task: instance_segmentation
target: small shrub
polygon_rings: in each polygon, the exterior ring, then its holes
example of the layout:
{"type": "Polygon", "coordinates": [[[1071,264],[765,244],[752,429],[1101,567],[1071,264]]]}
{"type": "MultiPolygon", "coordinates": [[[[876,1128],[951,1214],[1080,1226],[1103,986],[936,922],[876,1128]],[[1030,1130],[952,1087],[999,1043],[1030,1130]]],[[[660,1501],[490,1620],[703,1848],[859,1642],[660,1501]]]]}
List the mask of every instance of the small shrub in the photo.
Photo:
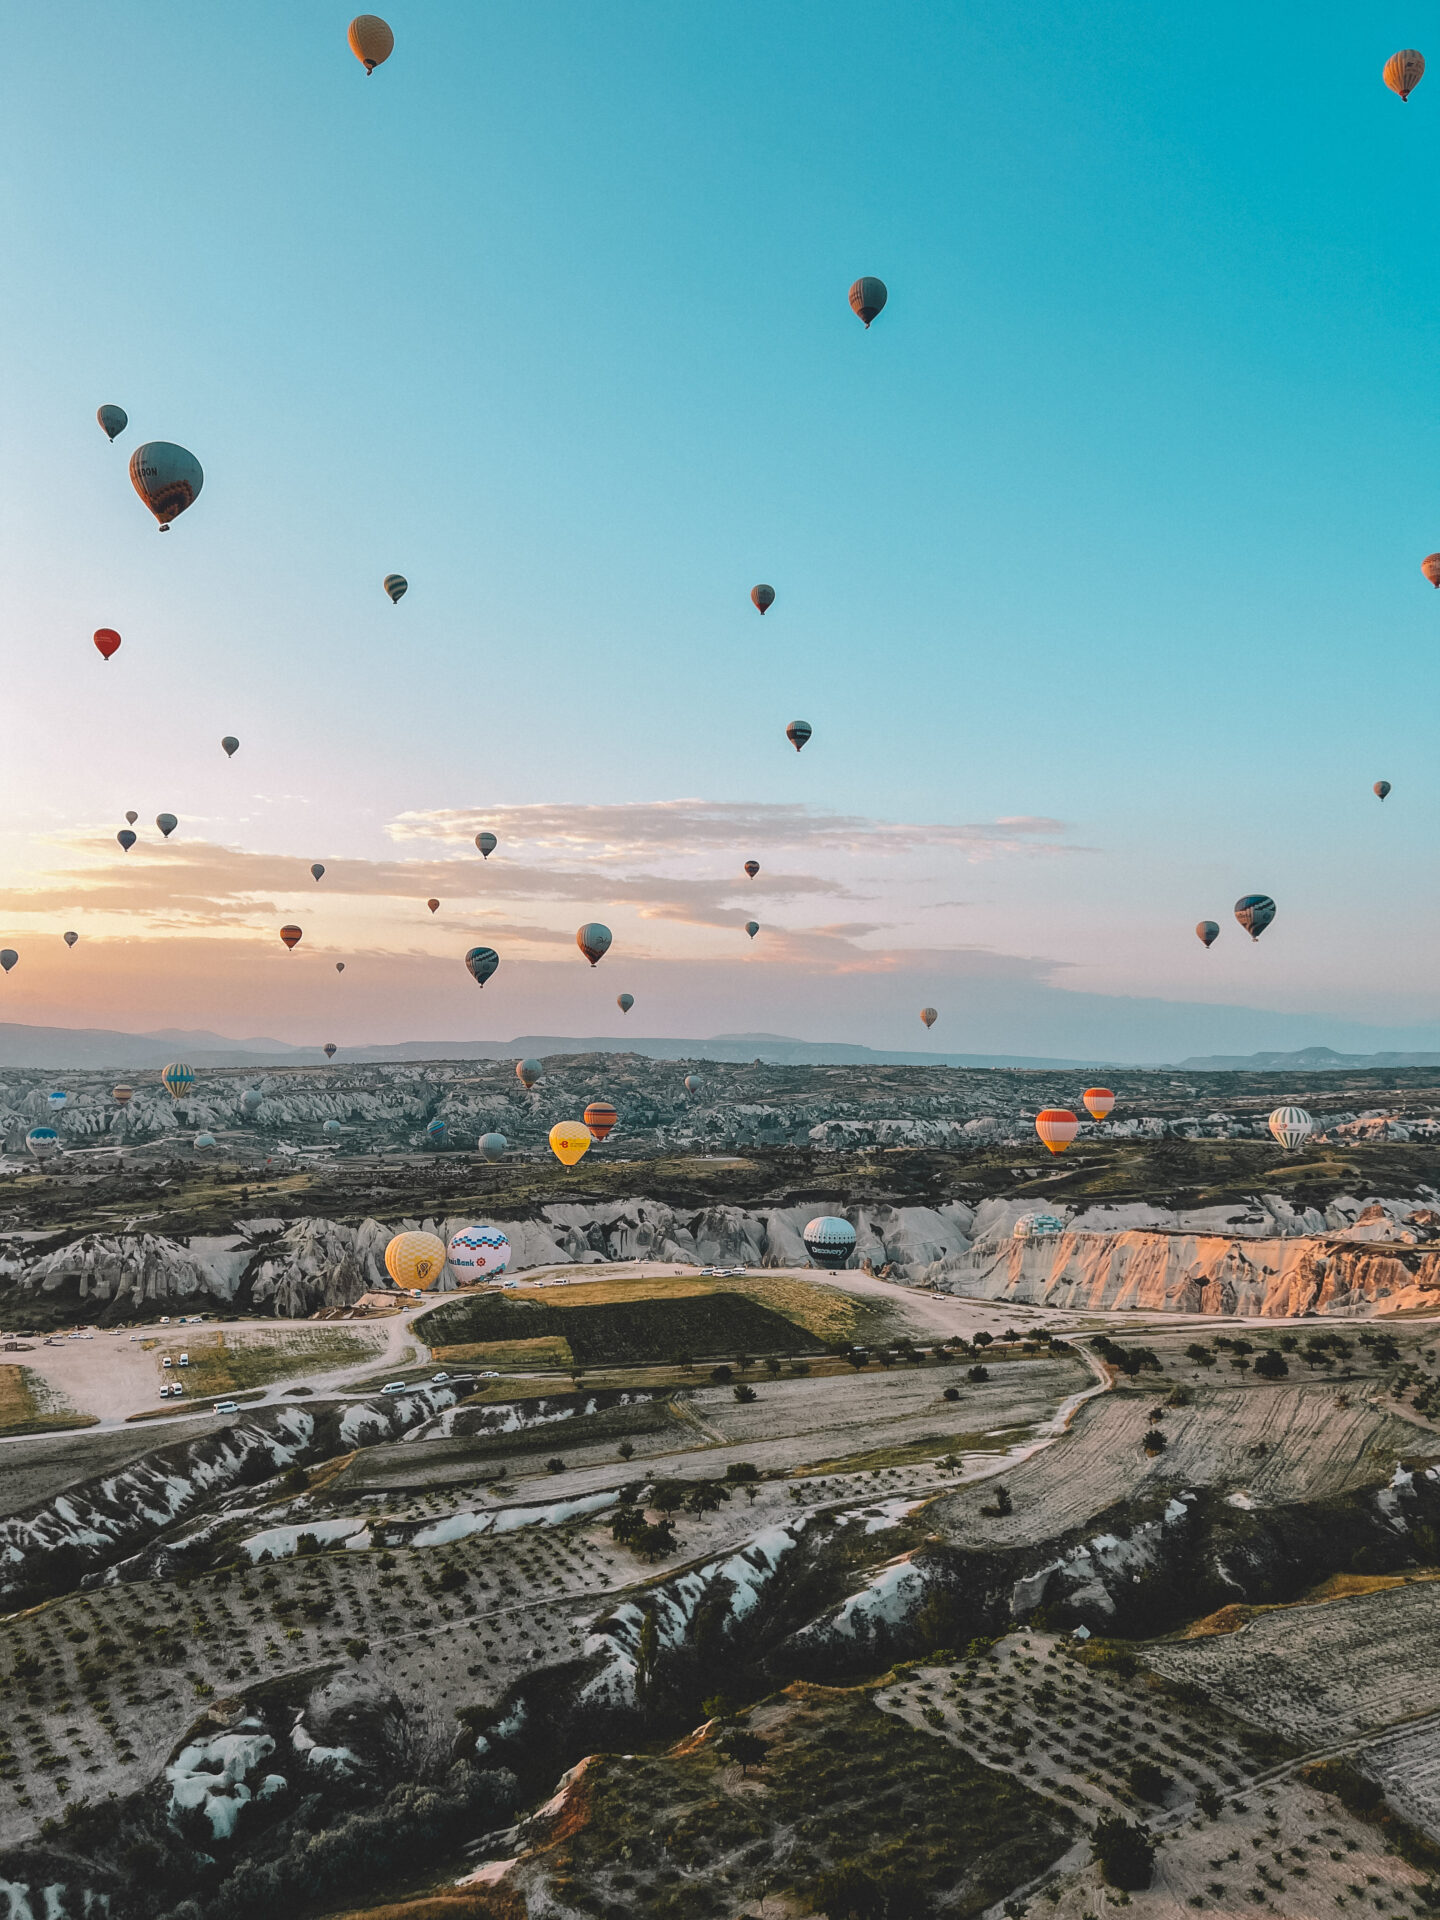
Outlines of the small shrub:
{"type": "Polygon", "coordinates": [[[1106,1883],[1125,1892],[1141,1891],[1150,1885],[1153,1873],[1155,1847],[1142,1828],[1127,1822],[1120,1814],[1099,1819],[1092,1833],[1093,1856],[1106,1883]]]}

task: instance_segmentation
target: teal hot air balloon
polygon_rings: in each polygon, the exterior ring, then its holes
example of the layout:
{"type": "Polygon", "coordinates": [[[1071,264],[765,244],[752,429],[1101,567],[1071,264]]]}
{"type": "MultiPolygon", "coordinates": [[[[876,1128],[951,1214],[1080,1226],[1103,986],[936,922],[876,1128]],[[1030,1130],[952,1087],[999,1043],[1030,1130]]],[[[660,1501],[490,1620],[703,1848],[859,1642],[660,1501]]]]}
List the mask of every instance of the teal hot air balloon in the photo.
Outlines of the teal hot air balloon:
{"type": "Polygon", "coordinates": [[[699,1093],[704,1083],[698,1075],[686,1075],[683,1084],[686,1091],[694,1095],[699,1093]]]}
{"type": "Polygon", "coordinates": [[[1234,912],[1238,923],[1256,942],[1275,917],[1277,904],[1270,897],[1258,894],[1244,896],[1236,902],[1234,912]]]}
{"type": "Polygon", "coordinates": [[[263,1094],[257,1089],[252,1087],[245,1090],[241,1097],[241,1106],[247,1118],[253,1118],[263,1103],[263,1094]]]}
{"type": "Polygon", "coordinates": [[[498,840],[494,833],[487,830],[477,833],[475,843],[483,858],[487,860],[498,844],[498,840]]]}
{"type": "Polygon", "coordinates": [[[428,1123],[426,1131],[427,1135],[433,1142],[438,1143],[445,1138],[447,1131],[446,1122],[438,1116],[428,1123]]]}
{"type": "Polygon", "coordinates": [[[776,597],[774,588],[767,584],[758,584],[752,588],[751,595],[752,601],[759,613],[763,616],[774,602],[776,597]]]}
{"type": "Polygon", "coordinates": [[[516,1063],[516,1075],[526,1089],[531,1089],[543,1075],[543,1065],[538,1059],[526,1058],[516,1063]]]}
{"type": "Polygon", "coordinates": [[[156,817],[155,823],[164,838],[168,838],[178,824],[178,818],[169,812],[163,812],[156,817]]]}
{"type": "Polygon", "coordinates": [[[129,423],[127,413],[118,405],[106,403],[97,410],[96,418],[111,443],[125,430],[129,423]]]}
{"type": "Polygon", "coordinates": [[[634,996],[627,992],[622,992],[617,998],[616,1004],[624,1014],[628,1014],[634,1004],[634,996]]]}
{"type": "Polygon", "coordinates": [[[239,748],[240,743],[237,737],[227,735],[222,738],[220,743],[227,757],[232,757],[239,748]]]}
{"type": "Polygon", "coordinates": [[[386,574],[383,583],[384,590],[391,599],[396,605],[408,590],[408,582],[405,577],[397,573],[386,574]]]}
{"type": "Polygon", "coordinates": [[[1195,931],[1197,936],[1207,949],[1218,939],[1221,930],[1219,924],[1211,920],[1203,920],[1196,925],[1195,931]]]}
{"type": "Polygon", "coordinates": [[[888,299],[888,291],[884,282],[875,276],[862,276],[851,285],[849,292],[849,303],[868,331],[872,321],[884,308],[888,299]]]}
{"type": "Polygon", "coordinates": [[[7,974],[18,962],[19,956],[17,951],[8,947],[0,950],[0,968],[7,974]]]}
{"type": "Polygon", "coordinates": [[[760,929],[760,924],[752,920],[745,922],[745,931],[752,941],[758,933],[760,929]]]}
{"type": "Polygon", "coordinates": [[[809,723],[803,720],[794,720],[786,726],[786,736],[794,746],[798,754],[812,736],[813,729],[809,723]]]}
{"type": "Polygon", "coordinates": [[[163,1069],[160,1077],[161,1082],[174,1101],[183,1098],[195,1086],[195,1075],[193,1070],[188,1064],[177,1062],[168,1065],[163,1069]]]}
{"type": "Polygon", "coordinates": [[[576,931],[576,945],[594,968],[611,947],[613,937],[610,929],[600,923],[587,923],[576,931]]]}
{"type": "Polygon", "coordinates": [[[498,1162],[508,1150],[508,1140],[503,1134],[496,1132],[488,1132],[479,1139],[478,1148],[481,1155],[488,1163],[498,1162]]]}
{"type": "Polygon", "coordinates": [[[137,836],[133,831],[127,828],[119,831],[116,837],[123,850],[127,852],[136,844],[137,836]]]}
{"type": "Polygon", "coordinates": [[[129,469],[132,486],[158,521],[160,532],[167,531],[171,523],[194,502],[202,489],[204,476],[199,460],[186,449],[171,443],[156,441],[138,447],[131,458],[129,469]]]}
{"type": "Polygon", "coordinates": [[[326,870],[324,864],[316,862],[311,865],[310,870],[313,879],[318,883],[323,876],[326,870]]]}
{"type": "Polygon", "coordinates": [[[329,1118],[323,1123],[322,1130],[323,1134],[330,1138],[338,1138],[342,1132],[342,1125],[337,1119],[329,1118]]]}
{"type": "Polygon", "coordinates": [[[1391,783],[1387,780],[1382,779],[1374,783],[1372,791],[1383,802],[1392,790],[1391,783]]]}
{"type": "Polygon", "coordinates": [[[497,970],[500,960],[498,953],[489,947],[475,946],[465,954],[465,965],[478,986],[482,988],[497,970]]]}

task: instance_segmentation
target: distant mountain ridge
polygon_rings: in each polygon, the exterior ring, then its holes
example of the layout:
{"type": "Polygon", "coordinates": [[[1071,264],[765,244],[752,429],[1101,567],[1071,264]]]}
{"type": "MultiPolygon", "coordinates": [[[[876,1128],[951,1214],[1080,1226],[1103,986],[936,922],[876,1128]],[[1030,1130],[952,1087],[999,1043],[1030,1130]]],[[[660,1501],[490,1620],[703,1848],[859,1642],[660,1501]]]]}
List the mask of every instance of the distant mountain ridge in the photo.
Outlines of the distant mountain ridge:
{"type": "Polygon", "coordinates": [[[1314,1046],[1294,1051],[1264,1051],[1245,1056],[1224,1055],[1187,1058],[1177,1063],[1179,1069],[1196,1071],[1309,1072],[1355,1069],[1383,1069],[1405,1067],[1440,1067],[1440,1052],[1417,1052],[1394,1051],[1362,1055],[1337,1052],[1327,1047],[1314,1046]]]}

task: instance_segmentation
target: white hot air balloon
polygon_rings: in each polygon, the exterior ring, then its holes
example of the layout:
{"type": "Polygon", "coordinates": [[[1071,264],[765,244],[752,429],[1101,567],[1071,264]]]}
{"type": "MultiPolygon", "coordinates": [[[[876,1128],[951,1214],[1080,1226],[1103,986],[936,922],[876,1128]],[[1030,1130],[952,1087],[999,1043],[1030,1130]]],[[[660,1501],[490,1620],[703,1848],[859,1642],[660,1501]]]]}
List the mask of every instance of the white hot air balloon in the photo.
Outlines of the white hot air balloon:
{"type": "Polygon", "coordinates": [[[1294,1105],[1287,1105],[1276,1109],[1269,1115],[1268,1124],[1271,1134],[1285,1151],[1294,1152],[1301,1148],[1315,1130],[1315,1124],[1311,1115],[1304,1109],[1294,1105]]]}

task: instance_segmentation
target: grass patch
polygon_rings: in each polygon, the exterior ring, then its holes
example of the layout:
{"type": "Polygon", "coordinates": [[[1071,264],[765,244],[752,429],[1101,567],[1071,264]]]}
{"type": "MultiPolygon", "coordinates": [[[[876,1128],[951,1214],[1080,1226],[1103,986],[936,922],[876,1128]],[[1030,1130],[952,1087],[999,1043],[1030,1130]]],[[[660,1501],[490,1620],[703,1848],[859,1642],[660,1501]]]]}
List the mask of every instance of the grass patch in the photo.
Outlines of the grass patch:
{"type": "Polygon", "coordinates": [[[165,1346],[164,1353],[177,1363],[174,1371],[190,1395],[231,1397],[293,1376],[363,1364],[376,1357],[376,1343],[355,1332],[324,1325],[283,1334],[275,1338],[202,1330],[197,1336],[165,1346]],[[189,1353],[189,1367],[177,1367],[180,1353],[189,1353]]]}
{"type": "Polygon", "coordinates": [[[984,1433],[932,1434],[903,1445],[878,1448],[791,1469],[790,1478],[805,1478],[820,1474],[868,1472],[917,1464],[951,1453],[1003,1453],[1017,1443],[1017,1435],[993,1436],[984,1433]]]}
{"type": "Polygon", "coordinates": [[[532,1371],[538,1369],[568,1370],[575,1361],[568,1342],[558,1335],[543,1335],[534,1338],[464,1344],[434,1348],[431,1355],[436,1362],[449,1366],[506,1371],[532,1371]]]}
{"type": "MultiPolygon", "coordinates": [[[[199,1395],[192,1399],[185,1399],[127,1416],[124,1424],[134,1424],[201,1416],[208,1418],[211,1412],[211,1402],[205,1395],[199,1395]]],[[[236,1400],[238,1404],[245,1405],[264,1399],[264,1388],[225,1394],[223,1397],[236,1400]]]]}
{"type": "Polygon", "coordinates": [[[35,1434],[98,1425],[98,1417],[74,1412],[43,1376],[34,1370],[17,1365],[0,1365],[0,1435],[35,1434]]]}

